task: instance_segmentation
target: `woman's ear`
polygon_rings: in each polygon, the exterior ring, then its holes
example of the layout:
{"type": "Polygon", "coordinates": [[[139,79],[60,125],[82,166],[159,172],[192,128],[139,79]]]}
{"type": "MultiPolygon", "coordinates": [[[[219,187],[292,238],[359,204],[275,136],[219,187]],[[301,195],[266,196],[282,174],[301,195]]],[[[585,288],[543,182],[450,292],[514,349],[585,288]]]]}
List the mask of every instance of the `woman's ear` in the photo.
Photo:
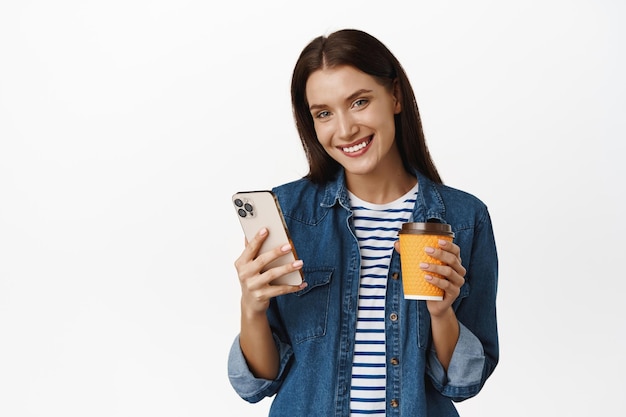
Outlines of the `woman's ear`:
{"type": "Polygon", "coordinates": [[[398,114],[401,112],[402,108],[401,104],[402,94],[400,90],[398,79],[396,78],[393,82],[392,89],[392,93],[394,97],[394,114],[398,114]]]}

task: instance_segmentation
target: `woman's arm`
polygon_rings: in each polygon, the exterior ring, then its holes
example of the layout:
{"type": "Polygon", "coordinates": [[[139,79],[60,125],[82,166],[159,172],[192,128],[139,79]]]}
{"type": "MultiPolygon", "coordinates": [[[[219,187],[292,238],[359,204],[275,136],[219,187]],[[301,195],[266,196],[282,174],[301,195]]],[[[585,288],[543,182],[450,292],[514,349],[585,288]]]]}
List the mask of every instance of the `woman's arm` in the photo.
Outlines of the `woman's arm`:
{"type": "Polygon", "coordinates": [[[439,361],[447,372],[459,335],[460,330],[457,318],[452,308],[452,304],[460,294],[460,288],[464,284],[466,271],[461,262],[459,245],[444,240],[438,240],[438,248],[426,247],[425,251],[431,256],[442,261],[444,265],[424,263],[419,266],[426,271],[426,279],[436,286],[444,290],[443,301],[427,301],[427,306],[431,316],[431,329],[433,344],[439,361]],[[432,272],[440,275],[445,278],[437,278],[427,273],[432,272]]]}
{"type": "Polygon", "coordinates": [[[306,282],[299,286],[283,285],[270,285],[271,281],[279,277],[302,267],[302,261],[298,260],[291,264],[277,267],[261,272],[265,266],[281,256],[290,252],[291,248],[289,243],[258,255],[261,245],[268,235],[267,229],[263,228],[246,246],[240,257],[235,262],[242,290],[241,305],[241,328],[239,338],[240,347],[250,370],[256,377],[270,380],[276,378],[279,370],[279,355],[266,314],[271,298],[281,295],[298,291],[305,287],[306,282]]]}
{"type": "Polygon", "coordinates": [[[445,370],[447,371],[455,348],[459,337],[460,329],[458,321],[454,312],[450,306],[441,316],[433,316],[431,313],[431,329],[433,344],[437,357],[445,370]]]}

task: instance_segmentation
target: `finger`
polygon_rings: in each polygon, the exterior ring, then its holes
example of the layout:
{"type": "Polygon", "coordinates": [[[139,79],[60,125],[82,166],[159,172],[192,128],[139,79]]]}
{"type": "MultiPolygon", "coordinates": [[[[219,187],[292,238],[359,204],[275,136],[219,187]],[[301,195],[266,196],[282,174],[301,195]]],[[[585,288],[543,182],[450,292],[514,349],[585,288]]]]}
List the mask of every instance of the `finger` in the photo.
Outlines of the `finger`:
{"type": "Polygon", "coordinates": [[[255,258],[268,235],[268,229],[263,226],[251,240],[246,242],[245,252],[249,255],[251,259],[255,258]]]}
{"type": "Polygon", "coordinates": [[[446,240],[442,239],[438,240],[438,247],[448,252],[452,253],[456,256],[460,256],[460,247],[454,243],[446,240]]]}
{"type": "Polygon", "coordinates": [[[308,286],[303,282],[299,285],[271,285],[271,282],[283,275],[286,271],[290,272],[301,268],[301,260],[298,266],[298,262],[294,262],[290,268],[284,267],[273,268],[263,273],[250,276],[246,278],[240,278],[242,289],[247,298],[262,303],[267,301],[271,298],[279,295],[297,291],[308,286]]]}
{"type": "Polygon", "coordinates": [[[446,252],[448,252],[452,254],[457,258],[458,258],[460,264],[462,262],[461,259],[460,253],[461,251],[459,246],[452,242],[451,242],[441,239],[442,240],[438,240],[438,244],[439,248],[446,252]]]}
{"type": "Polygon", "coordinates": [[[420,268],[425,271],[427,276],[441,280],[447,281],[456,286],[460,288],[464,284],[465,280],[463,276],[459,275],[454,269],[449,266],[445,265],[431,264],[425,263],[421,263],[420,268]]]}
{"type": "Polygon", "coordinates": [[[424,248],[424,251],[435,259],[439,259],[442,263],[451,264],[455,261],[461,262],[460,251],[462,250],[458,246],[453,243],[448,242],[444,240],[440,240],[439,246],[435,248],[428,246],[424,248]],[[444,242],[445,244],[440,243],[444,242]]]}
{"type": "Polygon", "coordinates": [[[253,239],[249,241],[246,238],[244,249],[239,258],[235,261],[235,265],[238,270],[241,269],[239,265],[243,265],[251,260],[255,259],[264,241],[267,237],[269,231],[265,228],[261,228],[257,233],[253,238],[253,239]]]}
{"type": "Polygon", "coordinates": [[[425,278],[426,280],[437,287],[442,289],[445,293],[451,295],[452,299],[456,299],[460,293],[460,285],[459,285],[451,280],[434,276],[426,273],[425,278]]]}
{"type": "Polygon", "coordinates": [[[277,296],[296,292],[301,290],[307,287],[308,285],[304,280],[301,284],[297,285],[279,284],[281,285],[270,285],[268,291],[271,295],[273,297],[277,296]]]}
{"type": "Polygon", "coordinates": [[[279,284],[281,285],[270,285],[270,281],[277,279],[266,272],[246,282],[246,290],[255,301],[260,302],[268,301],[272,298],[280,295],[287,294],[299,291],[307,287],[307,283],[303,281],[301,284],[297,285],[279,284]]]}
{"type": "Polygon", "coordinates": [[[464,267],[459,263],[458,258],[453,258],[452,265],[446,264],[441,264],[437,262],[428,263],[426,262],[420,262],[420,268],[425,271],[431,272],[452,281],[460,286],[464,284],[464,278],[466,271],[464,267]]]}
{"type": "Polygon", "coordinates": [[[266,251],[257,255],[253,262],[259,269],[263,270],[266,266],[274,261],[279,258],[291,252],[292,248],[289,243],[286,243],[281,246],[278,246],[272,249],[266,251]]]}
{"type": "MultiPolygon", "coordinates": [[[[438,248],[426,247],[425,252],[432,257],[451,267],[461,276],[465,276],[466,271],[461,262],[460,257],[452,252],[442,249],[438,248]]],[[[457,248],[459,246],[453,245],[457,248]]],[[[448,249],[452,247],[446,248],[448,249]]]]}
{"type": "MultiPolygon", "coordinates": [[[[302,268],[303,264],[303,260],[297,260],[291,263],[279,266],[274,267],[267,270],[261,275],[261,282],[265,285],[269,285],[275,280],[287,274],[298,270],[302,268]]],[[[287,285],[287,287],[299,287],[292,285],[287,285]]],[[[275,285],[278,286],[283,286],[281,285],[275,285]]]]}

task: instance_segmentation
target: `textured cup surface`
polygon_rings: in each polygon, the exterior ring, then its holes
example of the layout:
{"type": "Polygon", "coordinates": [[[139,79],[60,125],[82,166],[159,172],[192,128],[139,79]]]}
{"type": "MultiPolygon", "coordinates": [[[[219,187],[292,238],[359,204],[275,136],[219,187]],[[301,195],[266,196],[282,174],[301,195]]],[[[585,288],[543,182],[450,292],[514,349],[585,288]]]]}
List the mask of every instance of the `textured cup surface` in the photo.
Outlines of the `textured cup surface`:
{"type": "MultiPolygon", "coordinates": [[[[419,265],[422,262],[441,265],[441,262],[427,254],[423,249],[427,246],[438,248],[438,240],[446,240],[451,242],[453,239],[453,232],[442,232],[442,234],[433,234],[440,231],[433,232],[419,227],[415,229],[413,224],[403,228],[399,235],[402,277],[403,282],[404,296],[406,299],[429,300],[443,300],[443,290],[425,280],[426,271],[422,270],[419,265]]],[[[432,272],[427,274],[437,277],[442,277],[432,272]]]]}

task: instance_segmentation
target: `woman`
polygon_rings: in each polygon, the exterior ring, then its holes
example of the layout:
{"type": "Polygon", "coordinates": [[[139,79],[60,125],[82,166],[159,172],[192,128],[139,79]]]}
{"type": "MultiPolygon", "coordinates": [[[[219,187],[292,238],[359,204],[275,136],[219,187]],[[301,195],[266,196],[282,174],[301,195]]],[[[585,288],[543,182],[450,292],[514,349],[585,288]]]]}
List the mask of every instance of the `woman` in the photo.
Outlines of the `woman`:
{"type": "Polygon", "coordinates": [[[241,328],[229,356],[229,379],[240,397],[252,403],[274,395],[270,416],[344,416],[353,415],[458,416],[453,403],[477,395],[499,360],[496,318],[497,255],[490,218],[486,206],[474,196],[443,184],[428,152],[412,87],[399,62],[379,40],[359,30],[343,30],[313,40],[301,53],[293,73],[291,91],[295,121],[310,167],[307,177],[274,188],[301,261],[261,273],[261,268],[289,250],[288,245],[258,254],[267,233],[264,229],[248,243],[235,264],[241,284],[241,328]],[[444,278],[427,274],[428,281],[444,290],[443,301],[418,301],[403,298],[397,235],[402,223],[434,221],[450,224],[455,234],[454,244],[440,241],[438,247],[426,250],[445,265],[423,264],[423,268],[444,278]],[[271,285],[271,281],[286,273],[301,268],[306,281],[300,286],[271,285]]]}

